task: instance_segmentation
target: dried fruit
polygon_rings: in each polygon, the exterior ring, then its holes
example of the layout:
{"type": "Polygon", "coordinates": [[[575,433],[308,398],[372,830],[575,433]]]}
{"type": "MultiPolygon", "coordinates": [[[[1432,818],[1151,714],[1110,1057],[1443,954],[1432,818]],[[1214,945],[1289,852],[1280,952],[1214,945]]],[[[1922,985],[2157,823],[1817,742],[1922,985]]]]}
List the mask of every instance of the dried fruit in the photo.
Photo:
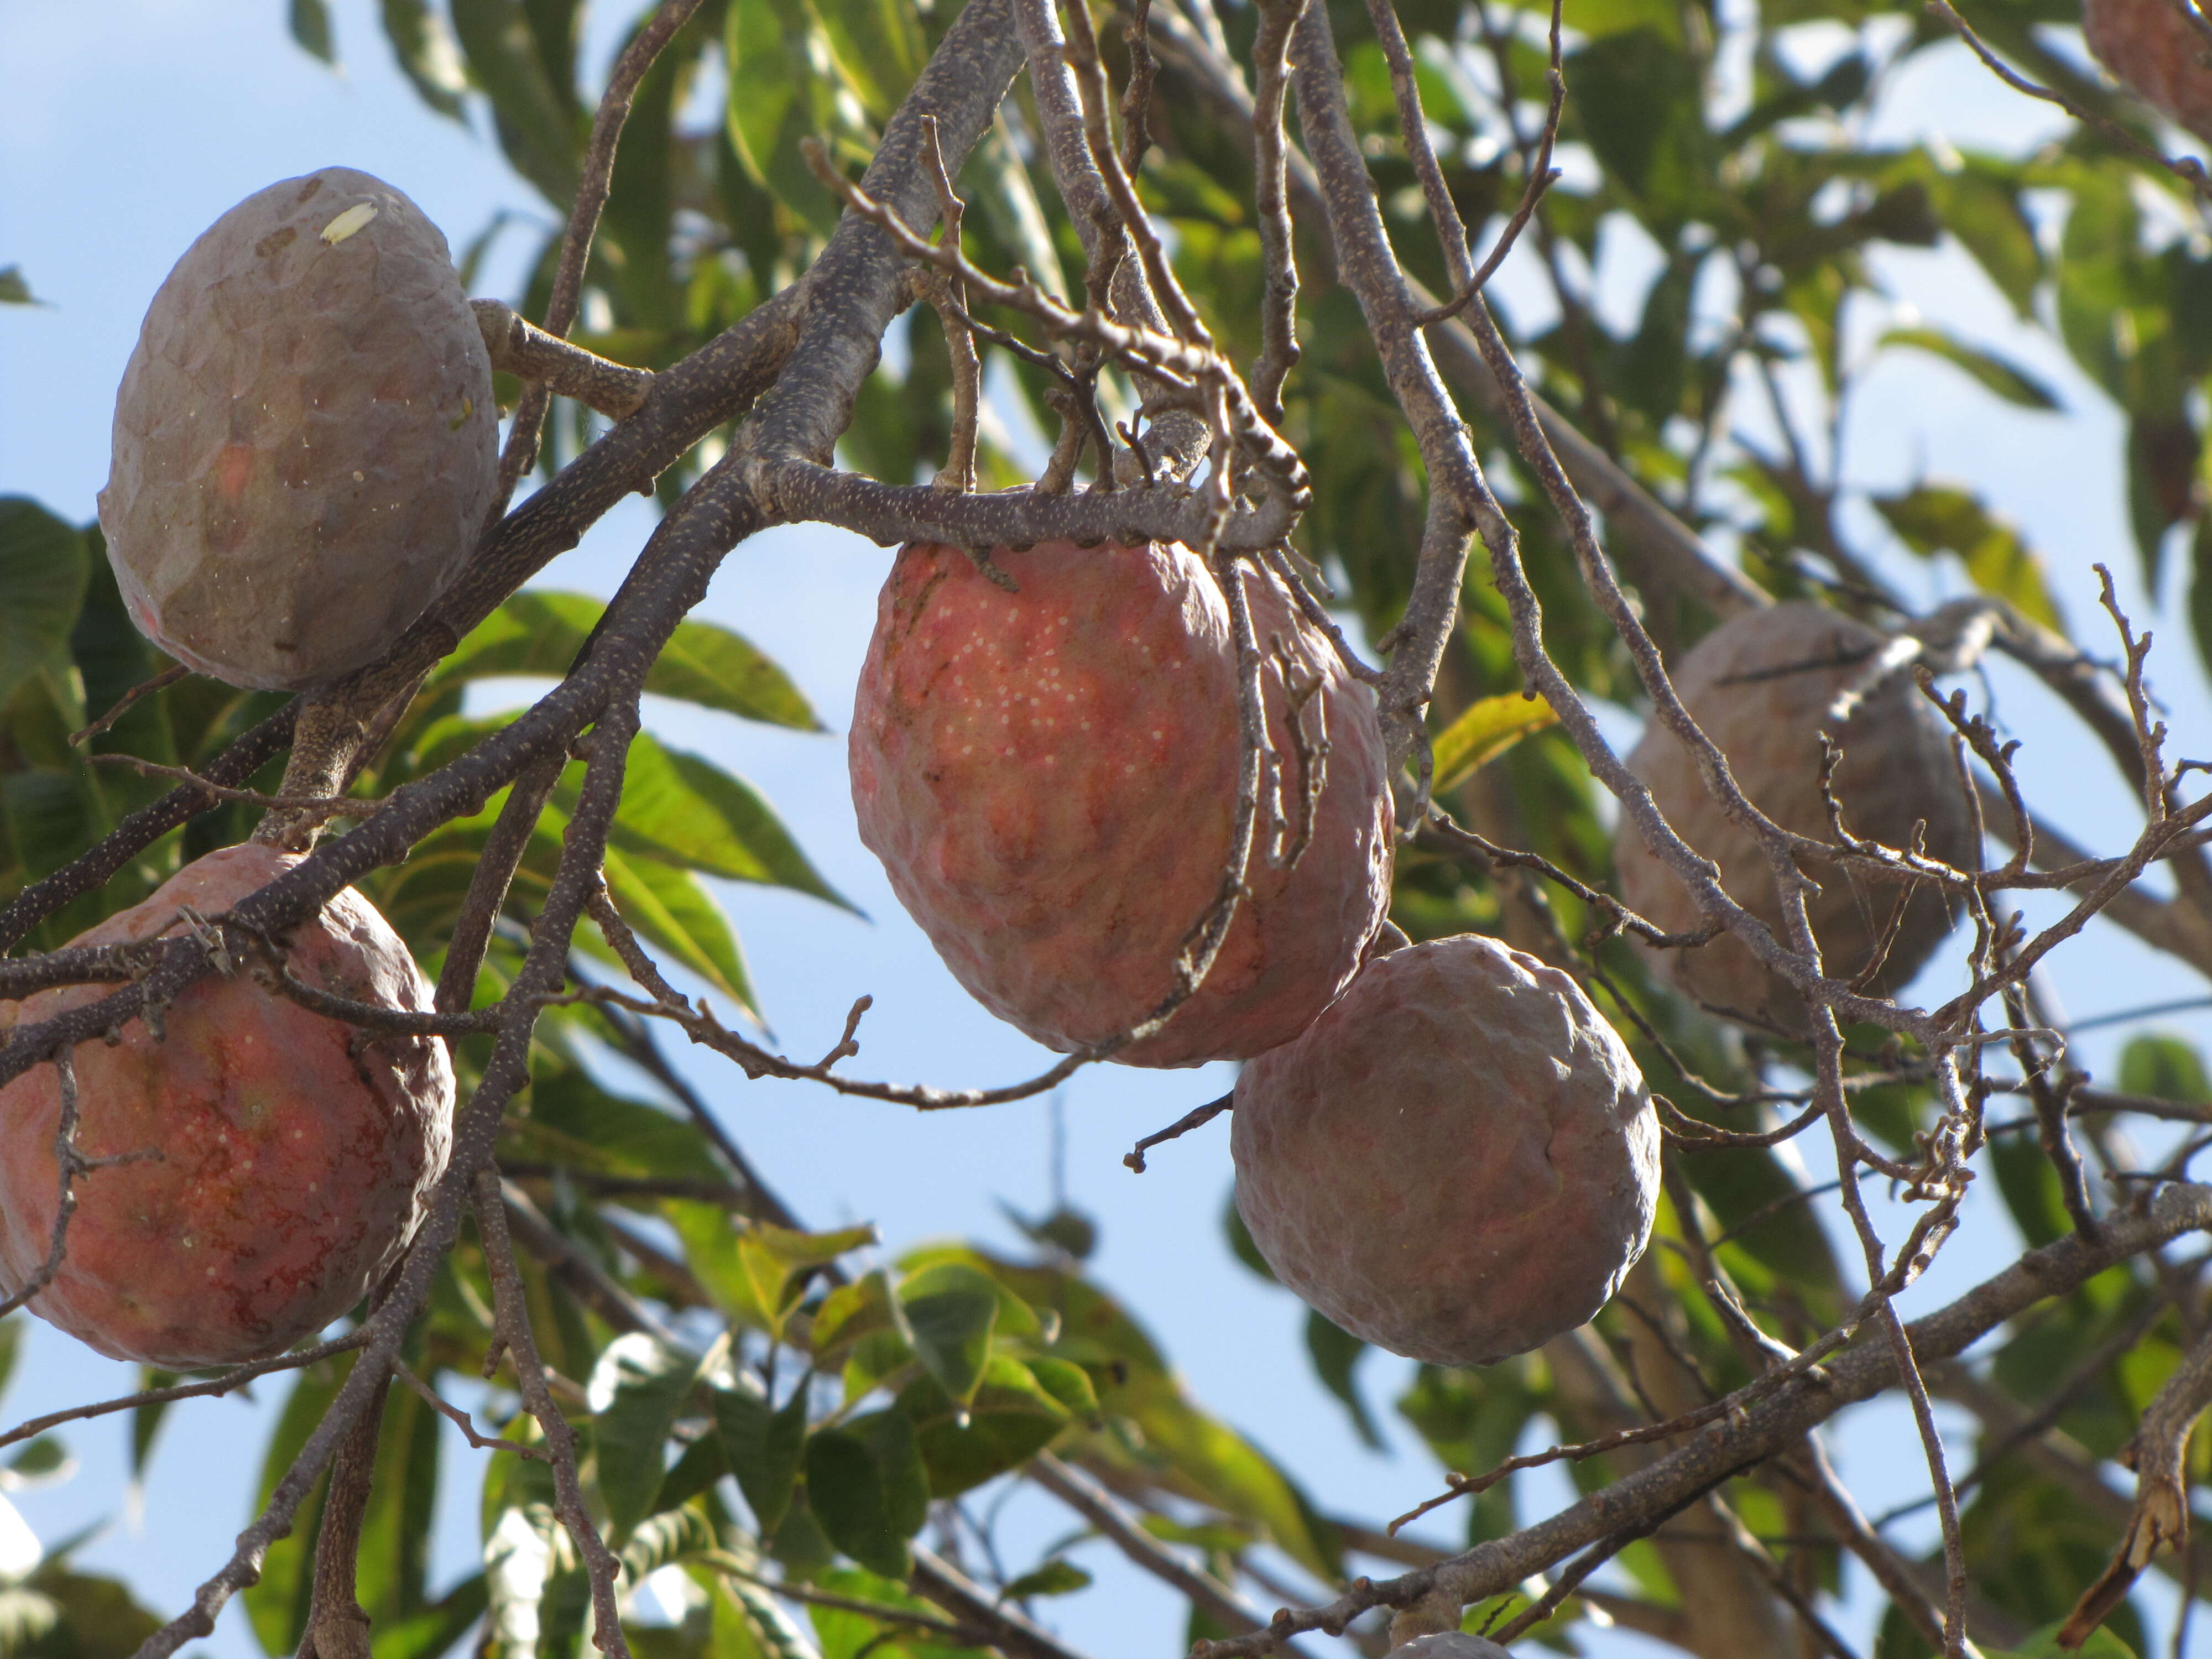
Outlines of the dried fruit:
{"type": "MultiPolygon", "coordinates": [[[[198,979],[163,1011],[164,1038],[133,1019],[113,1048],[91,1042],[76,1049],[80,1153],[91,1160],[151,1152],[160,1158],[109,1165],[77,1176],[63,1264],[31,1309],[103,1353],[173,1369],[222,1364],[281,1351],[353,1307],[400,1254],[447,1158],[455,1079],[441,1041],[370,1033],[313,1012],[264,988],[243,970],[198,979]]],[[[53,1144],[62,1103],[56,1068],[43,1063],[0,1089],[0,1291],[27,1285],[48,1258],[60,1188],[53,1144]]],[[[367,901],[349,888],[289,934],[289,971],[311,987],[390,1008],[428,1010],[432,992],[396,934],[367,901]]],[[[182,908],[216,915],[300,862],[297,856],[252,842],[213,852],[189,866],[141,904],[109,918],[74,943],[100,944],[150,939],[188,926],[182,908]]],[[[41,992],[19,1004],[0,1003],[0,1035],[106,996],[112,987],[92,984],[41,992]]]]}
{"type": "Polygon", "coordinates": [[[1232,1127],[1237,1208],[1276,1277],[1344,1329],[1398,1353],[1436,1364],[1478,1366],[1530,1350],[1592,1318],[1645,1248],[1659,1180],[1659,1133],[1651,1098],[1629,1050],[1567,975],[1486,937],[1465,935],[1414,945],[1372,959],[1342,996],[1299,1038],[1249,1063],[1236,1085],[1232,1127]]]}
{"type": "MultiPolygon", "coordinates": [[[[1830,841],[1831,818],[1820,791],[1820,735],[1825,730],[1844,750],[1832,784],[1851,834],[1899,849],[1910,847],[1916,823],[1926,822],[1925,852],[1955,865],[1972,860],[1972,830],[1945,735],[1909,674],[1898,670],[1867,686],[1890,641],[1875,629],[1818,605],[1796,602],[1743,612],[1705,638],[1673,668],[1674,683],[1690,714],[1723,751],[1745,794],[1786,830],[1830,841]]],[[[1803,866],[1822,890],[1808,897],[1808,913],[1828,973],[1886,993],[1911,980],[1949,930],[1953,914],[1940,889],[1871,879],[1860,867],[1812,858],[1803,866]]],[[[1730,819],[1707,792],[1687,750],[1655,720],[1626,759],[1682,839],[1718,865],[1726,890],[1784,937],[1780,905],[1770,865],[1751,831],[1730,819]]],[[[1709,1006],[1762,1025],[1799,1030],[1805,1022],[1802,1000],[1731,935],[1699,947],[1656,953],[1656,964],[1677,988],[1709,1006]]],[[[1631,907],[1668,932],[1694,932],[1704,920],[1686,887],[1647,850],[1632,823],[1624,818],[1615,848],[1622,896],[1631,907]]]]}
{"type": "MultiPolygon", "coordinates": [[[[1241,753],[1233,644],[1225,602],[1201,560],[1180,545],[1077,548],[1063,542],[993,556],[1020,591],[997,587],[962,550],[923,544],[903,549],[886,584],[857,697],[850,746],[852,786],[863,842],[883,860],[895,890],[965,988],[994,1012],[1047,1045],[1068,1051],[1133,1027],[1167,997],[1184,938],[1218,893],[1230,852],[1241,753]]],[[[1243,574],[1262,654],[1271,739],[1282,759],[1284,821],[1310,834],[1293,865],[1273,868],[1258,844],[1245,869],[1249,890],[1206,981],[1162,1031],[1114,1056],[1127,1063],[1166,1067],[1259,1054],[1301,1031],[1349,981],[1388,902],[1392,818],[1375,706],[1272,575],[1243,574]],[[1310,814],[1304,808],[1304,754],[1315,757],[1323,785],[1310,814]],[[1293,726],[1285,677],[1301,698],[1293,726]]]]}
{"type": "Polygon", "coordinates": [[[198,671],[242,687],[300,690],[369,663],[445,588],[477,541],[497,485],[496,416],[486,349],[440,232],[404,194],[364,173],[333,167],[264,188],[227,212],[188,249],[155,295],[118,395],[111,478],[99,501],[110,557],[133,620],[159,647],[198,671]]]}
{"type": "Polygon", "coordinates": [[[2191,0],[2083,0],[2082,30],[2091,51],[2112,75],[2144,100],[2199,138],[2212,143],[2212,37],[2182,14],[2191,0]]]}

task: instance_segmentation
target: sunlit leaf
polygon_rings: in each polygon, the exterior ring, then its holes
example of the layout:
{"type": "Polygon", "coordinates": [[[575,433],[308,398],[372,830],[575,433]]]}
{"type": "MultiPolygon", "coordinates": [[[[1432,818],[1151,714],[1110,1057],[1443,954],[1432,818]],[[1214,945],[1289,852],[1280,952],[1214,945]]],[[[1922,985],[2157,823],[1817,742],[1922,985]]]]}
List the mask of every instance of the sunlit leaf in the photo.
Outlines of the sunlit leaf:
{"type": "Polygon", "coordinates": [[[698,1375],[699,1358],[672,1350],[647,1334],[638,1332],[619,1335],[604,1349],[588,1384],[588,1400],[593,1412],[599,1488],[617,1533],[626,1533],[649,1515],[663,1480],[665,1445],[678,1413],[698,1375]]]}
{"type": "Polygon", "coordinates": [[[1506,752],[1525,736],[1557,722],[1558,715],[1540,696],[1527,697],[1515,691],[1476,700],[1432,739],[1433,764],[1432,787],[1439,793],[1451,789],[1483,766],[1506,752]]]}

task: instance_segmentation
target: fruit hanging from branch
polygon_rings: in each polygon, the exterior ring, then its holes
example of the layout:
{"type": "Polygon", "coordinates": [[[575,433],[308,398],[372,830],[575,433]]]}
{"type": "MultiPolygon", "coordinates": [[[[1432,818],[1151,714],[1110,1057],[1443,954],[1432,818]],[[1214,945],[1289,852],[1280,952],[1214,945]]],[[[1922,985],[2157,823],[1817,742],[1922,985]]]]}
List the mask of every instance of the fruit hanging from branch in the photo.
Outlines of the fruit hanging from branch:
{"type": "Polygon", "coordinates": [[[481,532],[498,483],[497,416],[484,341],[437,228],[401,192],[364,173],[332,167],[258,191],[222,216],[183,256],[155,296],[117,398],[112,474],[99,504],[110,558],[132,617],[157,647],[199,672],[244,688],[302,690],[369,663],[446,587],[481,532]]]}
{"type": "MultiPolygon", "coordinates": [[[[353,1308],[399,1256],[447,1159],[456,1079],[441,1040],[365,1030],[307,1010],[234,963],[231,973],[198,979],[161,1012],[158,1033],[142,1018],[127,1023],[113,1046],[89,1042],[76,1049],[76,1154],[94,1166],[75,1176],[64,1257],[31,1310],[105,1354],[178,1370],[228,1364],[280,1352],[353,1308]]],[[[59,1074],[48,1062],[0,1088],[0,1294],[32,1284],[51,1255],[61,1187],[54,1141],[64,1107],[59,1074]]],[[[433,992],[388,923],[358,892],[343,889],[284,942],[286,970],[312,988],[390,1010],[429,1011],[433,992]]],[[[152,940],[222,912],[300,862],[298,856],[250,842],[204,855],[138,905],[117,914],[72,942],[87,945],[152,940]]],[[[55,988],[0,1007],[0,1036],[100,1000],[112,988],[94,984],[55,988]]]]}
{"type": "MultiPolygon", "coordinates": [[[[1051,1048],[1071,1051],[1130,1030],[1168,997],[1185,939],[1220,891],[1231,848],[1242,757],[1236,648],[1224,598],[1202,561],[1181,545],[1047,545],[991,557],[1019,591],[1006,592],[961,550],[921,544],[903,549],[886,584],[856,698],[849,764],[862,841],[883,860],[895,890],[963,986],[994,1012],[1051,1048]]],[[[1244,872],[1246,895],[1205,982],[1160,1032],[1112,1056],[1130,1064],[1166,1067],[1257,1054],[1295,1037],[1341,992],[1385,916],[1393,820],[1374,702],[1272,575],[1239,567],[1261,656],[1262,693],[1279,775],[1244,872]],[[1283,830],[1279,862],[1268,858],[1270,811],[1283,830]]]]}
{"type": "Polygon", "coordinates": [[[1659,1182],[1660,1133],[1650,1093],[1627,1048],[1568,975],[1486,937],[1462,934],[1378,955],[1302,1037],[1246,1065],[1236,1085],[1232,1130],[1237,1209],[1276,1277],[1343,1329],[1401,1355],[1447,1365],[1484,1365],[1532,1349],[1593,1317],[1646,1246],[1659,1182]]]}
{"type": "MultiPolygon", "coordinates": [[[[1911,848],[1916,825],[1925,823],[1924,852],[1954,866],[1972,866],[1973,830],[1944,731],[1885,635],[1855,618],[1802,601],[1745,611],[1711,633],[1673,667],[1673,682],[1686,710],[1723,752],[1745,795],[1786,831],[1832,842],[1832,817],[1820,789],[1823,732],[1842,747],[1832,784],[1850,834],[1899,850],[1911,848]]],[[[1885,994],[1906,984],[1949,932],[1953,914],[1940,889],[1875,878],[1865,865],[1808,857],[1802,866],[1820,886],[1806,902],[1826,973],[1885,994]]],[[[1709,793],[1691,753],[1656,716],[1626,762],[1650,788],[1662,813],[1690,846],[1718,865],[1725,890],[1786,940],[1778,890],[1759,839],[1709,793]]],[[[1731,934],[1698,947],[1658,952],[1657,967],[1676,988],[1716,1011],[1795,1033],[1804,1026],[1802,999],[1731,934]]],[[[1668,933],[1693,933],[1705,922],[1693,898],[1625,817],[1614,846],[1623,899],[1668,933]]]]}

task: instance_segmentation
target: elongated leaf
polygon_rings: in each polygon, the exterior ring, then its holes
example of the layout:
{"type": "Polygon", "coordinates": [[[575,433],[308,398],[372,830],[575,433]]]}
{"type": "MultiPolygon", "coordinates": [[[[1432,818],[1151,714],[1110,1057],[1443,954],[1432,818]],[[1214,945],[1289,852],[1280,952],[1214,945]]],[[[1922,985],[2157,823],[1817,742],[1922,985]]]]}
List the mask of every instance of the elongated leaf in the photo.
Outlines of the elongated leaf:
{"type": "Polygon", "coordinates": [[[0,1320],[0,1397],[3,1397],[18,1358],[27,1327],[27,1316],[18,1314],[0,1320]]]}
{"type": "Polygon", "coordinates": [[[1306,1327],[1306,1343],[1317,1377],[1345,1406],[1363,1443],[1379,1452],[1384,1445],[1358,1389],[1353,1372],[1369,1351],[1367,1344],[1341,1329],[1316,1310],[1310,1311],[1306,1327]]]}
{"type": "Polygon", "coordinates": [[[399,67],[422,100],[438,113],[457,120],[462,118],[466,80],[457,47],[441,16],[424,0],[381,0],[383,26],[399,67]]]}
{"type": "Polygon", "coordinates": [[[728,10],[724,48],[729,69],[728,130],[736,153],[755,182],[766,186],[770,182],[769,170],[787,118],[802,100],[805,68],[787,45],[783,23],[775,7],[763,3],[732,6],[728,10]]]}
{"type": "Polygon", "coordinates": [[[1001,1595],[1008,1601],[1021,1601],[1037,1596],[1055,1596],[1074,1593],[1087,1588],[1094,1582],[1089,1571],[1062,1558],[1054,1557],[1007,1583],[1001,1595]]]}
{"type": "Polygon", "coordinates": [[[599,1487],[617,1534],[626,1534],[653,1512],[653,1501],[660,1490],[665,1466],[664,1450],[679,1408],[699,1373],[698,1358],[676,1352],[643,1332],[618,1335],[602,1352],[589,1382],[588,1397],[593,1413],[599,1487]]]}
{"type": "Polygon", "coordinates": [[[718,906],[692,876],[653,860],[631,858],[609,847],[605,861],[608,885],[618,909],[636,930],[695,974],[750,1012],[758,1007],[734,935],[718,906]]]}
{"type": "Polygon", "coordinates": [[[565,210],[576,187],[582,134],[546,75],[523,6],[515,0],[451,0],[452,17],[471,77],[491,99],[501,146],[514,167],[556,206],[565,210]]]}
{"type": "MultiPolygon", "coordinates": [[[[823,730],[807,701],[780,668],[740,635],[716,624],[690,618],[680,625],[648,674],[645,688],[650,692],[792,729],[823,730]]],[[[532,589],[514,595],[472,632],[437,668],[425,691],[463,682],[496,676],[564,676],[605,609],[599,600],[578,593],[532,589]]]]}
{"type": "Polygon", "coordinates": [[[764,800],[749,785],[700,756],[665,748],[648,734],[640,733],[631,747],[611,839],[624,851],[720,878],[795,889],[858,914],[858,910],[825,882],[764,800]]]}
{"type": "Polygon", "coordinates": [[[2055,393],[2034,374],[1988,349],[1971,345],[1939,329],[1922,326],[1891,329],[1882,335],[1878,343],[1883,347],[1905,347],[1926,352],[1957,366],[1996,395],[2021,407],[2056,412],[2063,407],[2055,393]]]}
{"type": "Polygon", "coordinates": [[[1954,486],[1929,483],[1898,495],[1873,496],[1872,502],[1909,549],[1925,558],[1947,551],[1959,556],[1976,587],[2010,601],[2027,614],[2061,631],[2063,625],[2046,581],[2043,561],[2013,526],[1994,514],[1972,492],[1954,486]]]}
{"type": "Polygon", "coordinates": [[[0,497],[0,706],[4,706],[23,679],[64,648],[87,585],[87,550],[78,530],[26,497],[0,497]]]}
{"type": "Polygon", "coordinates": [[[796,1388],[782,1407],[772,1409],[765,1397],[749,1378],[738,1386],[714,1391],[715,1430],[731,1474],[735,1477],[763,1537],[774,1537],[787,1515],[805,1443],[807,1422],[805,1388],[796,1388]]]}
{"type": "Polygon", "coordinates": [[[1557,713],[1540,696],[1529,699],[1518,693],[1504,693],[1475,701],[1431,741],[1435,764],[1431,787],[1440,792],[1450,789],[1529,734],[1557,722],[1557,713]]]}

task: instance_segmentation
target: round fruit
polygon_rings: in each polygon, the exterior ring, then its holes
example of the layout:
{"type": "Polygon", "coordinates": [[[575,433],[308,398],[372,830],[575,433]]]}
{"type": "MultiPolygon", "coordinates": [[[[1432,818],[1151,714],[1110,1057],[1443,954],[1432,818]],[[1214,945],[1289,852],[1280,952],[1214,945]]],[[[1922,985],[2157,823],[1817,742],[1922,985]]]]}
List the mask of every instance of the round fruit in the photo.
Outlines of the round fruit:
{"type": "Polygon", "coordinates": [[[447,584],[476,544],[497,487],[496,418],[488,356],[441,233],[403,193],[363,173],[335,167],[267,187],[225,213],[184,255],[155,295],[117,397],[112,475],[99,503],[109,556],[132,618],[158,647],[198,671],[244,688],[304,690],[373,661],[447,584]]]}
{"type": "MultiPolygon", "coordinates": [[[[884,588],[857,697],[849,751],[860,837],[884,862],[895,891],[964,987],[992,1011],[1049,1047],[1070,1051],[1133,1027],[1168,996],[1184,939],[1218,892],[1231,848],[1241,756],[1235,651],[1225,601],[1201,559],[1176,544],[1079,550],[1064,542],[993,556],[1020,591],[995,586],[963,550],[921,544],[902,550],[884,588]]],[[[1293,834],[1310,823],[1306,843],[1288,867],[1271,866],[1260,838],[1245,868],[1247,892],[1206,981],[1162,1031],[1113,1057],[1138,1066],[1173,1066],[1255,1054],[1296,1036],[1346,986],[1385,915],[1393,820],[1375,704],[1271,574],[1241,574],[1261,648],[1271,740],[1281,761],[1280,809],[1293,834]],[[1310,813],[1304,809],[1307,755],[1323,781],[1310,813]]]]}
{"type": "Polygon", "coordinates": [[[2206,142],[2212,143],[2212,40],[2181,14],[2192,0],[2083,0],[2082,26],[2087,45],[2113,76],[2175,123],[2206,142]]]}
{"type": "MultiPolygon", "coordinates": [[[[455,1079],[441,1041],[374,1034],[309,1012],[239,973],[198,979],[165,1009],[163,1038],[133,1019],[113,1046],[87,1043],[75,1052],[80,1116],[76,1147],[88,1160],[158,1153],[79,1174],[61,1267],[31,1309],[105,1354],[177,1370],[229,1364],[282,1351],[353,1307],[399,1256],[448,1158],[455,1079]]],[[[0,1292],[28,1284],[50,1255],[60,1187],[53,1144],[62,1104],[56,1069],[43,1063],[0,1089],[0,1292]]],[[[367,901],[349,888],[289,936],[289,968],[303,982],[338,995],[394,1009],[428,1010],[432,992],[392,929],[367,901]]],[[[252,842],[213,852],[189,866],[141,904],[112,916],[73,942],[94,945],[146,939],[189,926],[182,908],[217,915],[300,861],[297,856],[252,842]]],[[[92,984],[41,992],[19,1004],[0,1002],[0,1036],[106,996],[112,987],[92,984]]]]}
{"type": "Polygon", "coordinates": [[[1659,1177],[1660,1136],[1650,1094],[1628,1050],[1568,975],[1486,937],[1465,935],[1411,945],[1372,959],[1345,994],[1301,1037],[1250,1062],[1237,1082],[1231,1127],[1237,1208],[1276,1277],[1345,1330],[1400,1354],[1439,1364],[1480,1365],[1531,1350],[1594,1316],[1642,1252],[1650,1235],[1659,1177]]]}
{"type": "MultiPolygon", "coordinates": [[[[1869,688],[1862,684],[1891,642],[1875,629],[1820,605],[1800,601],[1741,613],[1705,637],[1673,670],[1674,684],[1688,711],[1723,753],[1745,794],[1784,830],[1825,841],[1833,839],[1828,811],[1819,789],[1823,731],[1843,747],[1832,785],[1853,836],[1906,849],[1917,822],[1926,823],[1925,852],[1956,866],[1972,861],[1973,831],[1945,734],[1909,674],[1894,671],[1869,688]]],[[[1948,932],[1953,913],[1939,888],[1871,879],[1862,867],[1812,857],[1802,866],[1821,890],[1808,897],[1808,912],[1828,974],[1886,993],[1909,981],[1948,932]]],[[[1717,864],[1726,890],[1785,939],[1778,895],[1766,857],[1750,830],[1730,819],[1707,792],[1687,750],[1655,720],[1626,760],[1686,843],[1717,864]]],[[[1723,935],[1698,948],[1657,952],[1657,966],[1677,988],[1717,1011],[1793,1031],[1804,1025],[1802,999],[1732,936],[1723,935]]],[[[1614,847],[1623,899],[1634,909],[1669,933],[1695,932],[1704,920],[1688,891],[1650,852],[1625,817],[1614,847]]]]}

